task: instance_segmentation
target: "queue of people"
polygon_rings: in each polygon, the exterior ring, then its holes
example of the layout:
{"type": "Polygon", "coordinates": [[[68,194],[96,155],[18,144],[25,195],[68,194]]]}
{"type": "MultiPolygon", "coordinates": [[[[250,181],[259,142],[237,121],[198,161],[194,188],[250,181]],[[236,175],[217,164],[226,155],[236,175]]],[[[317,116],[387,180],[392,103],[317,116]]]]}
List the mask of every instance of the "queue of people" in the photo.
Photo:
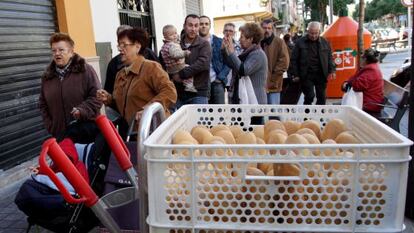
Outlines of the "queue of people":
{"type": "MultiPolygon", "coordinates": [[[[258,104],[284,104],[283,92],[291,92],[299,98],[301,91],[304,95],[304,105],[312,104],[316,94],[316,104],[324,105],[326,101],[326,88],[328,80],[335,79],[335,66],[332,59],[332,52],[329,43],[320,36],[321,25],[317,22],[309,23],[306,34],[301,37],[286,35],[282,39],[275,35],[272,20],[263,20],[261,24],[247,23],[240,27],[240,40],[235,39],[236,26],[232,23],[226,23],[223,29],[224,39],[210,33],[211,21],[210,17],[191,14],[185,18],[182,31],[179,36],[175,25],[165,25],[163,29],[164,43],[157,58],[154,52],[148,47],[149,39],[148,33],[142,28],[134,28],[124,25],[120,26],[117,31],[119,54],[112,59],[108,66],[105,85],[103,90],[94,70],[84,59],[74,52],[74,42],[68,34],[56,33],[50,38],[53,60],[43,75],[39,100],[41,113],[47,130],[53,137],[64,138],[67,130],[74,122],[86,124],[94,119],[98,114],[102,105],[111,106],[123,117],[124,127],[128,127],[132,119],[139,119],[144,107],[154,102],[162,103],[167,115],[187,104],[224,104],[228,91],[228,103],[236,104],[240,103],[239,88],[241,78],[249,78],[258,104]],[[284,78],[286,71],[288,78],[284,78]]],[[[367,50],[364,54],[364,67],[343,86],[353,86],[355,91],[363,91],[367,99],[381,102],[381,86],[363,85],[372,82],[379,83],[380,73],[375,61],[378,54],[367,50]]],[[[364,97],[364,111],[379,111],[366,106],[364,97]]]]}

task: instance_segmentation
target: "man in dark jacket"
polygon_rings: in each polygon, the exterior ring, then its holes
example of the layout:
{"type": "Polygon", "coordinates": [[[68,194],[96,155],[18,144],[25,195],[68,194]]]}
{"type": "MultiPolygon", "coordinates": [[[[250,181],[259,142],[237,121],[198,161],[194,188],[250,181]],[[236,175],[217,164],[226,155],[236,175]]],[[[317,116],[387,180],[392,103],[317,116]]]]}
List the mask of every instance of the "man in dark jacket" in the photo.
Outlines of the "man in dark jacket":
{"type": "Polygon", "coordinates": [[[177,109],[186,104],[208,104],[208,96],[210,85],[210,75],[209,75],[211,56],[211,47],[208,41],[202,39],[199,35],[199,29],[200,21],[199,16],[192,14],[186,16],[183,28],[184,28],[184,33],[181,39],[180,44],[183,50],[188,50],[192,53],[186,57],[185,62],[188,66],[180,71],[179,73],[172,76],[177,90],[178,98],[176,105],[177,109]],[[198,92],[191,92],[185,91],[183,83],[184,82],[193,76],[193,83],[198,92]]]}
{"type": "Polygon", "coordinates": [[[210,33],[211,25],[211,21],[209,17],[205,16],[200,16],[200,26],[199,35],[210,43],[212,50],[212,56],[210,66],[210,83],[211,81],[209,104],[225,104],[225,95],[224,97],[225,90],[225,86],[227,83],[227,76],[231,69],[226,65],[224,63],[223,57],[221,51],[222,39],[210,33]]]}
{"type": "Polygon", "coordinates": [[[333,62],[331,47],[326,39],[320,37],[320,28],[321,26],[319,22],[309,22],[307,35],[299,39],[295,45],[291,59],[291,66],[289,68],[294,80],[300,79],[301,87],[304,97],[304,104],[308,105],[312,104],[315,96],[315,92],[316,90],[317,105],[324,105],[326,102],[326,91],[327,81],[335,78],[335,66],[333,62]]]}

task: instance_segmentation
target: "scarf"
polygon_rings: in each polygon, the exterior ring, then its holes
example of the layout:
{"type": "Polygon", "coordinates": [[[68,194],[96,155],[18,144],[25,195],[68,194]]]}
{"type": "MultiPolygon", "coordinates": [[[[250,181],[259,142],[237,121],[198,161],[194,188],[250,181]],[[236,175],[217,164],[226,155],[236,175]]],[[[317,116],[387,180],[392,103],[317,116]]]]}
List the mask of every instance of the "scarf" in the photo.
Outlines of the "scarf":
{"type": "Polygon", "coordinates": [[[274,34],[272,32],[272,35],[270,37],[266,38],[263,39],[260,43],[262,48],[263,48],[266,46],[264,45],[269,46],[271,44],[274,38],[274,34]]]}
{"type": "Polygon", "coordinates": [[[261,49],[260,45],[256,44],[254,44],[248,48],[241,53],[238,57],[241,61],[242,62],[238,71],[234,72],[233,71],[233,76],[232,80],[231,89],[233,91],[232,102],[233,104],[237,104],[240,103],[239,95],[238,91],[239,87],[239,80],[242,76],[246,76],[245,73],[244,67],[244,63],[250,53],[259,49],[261,49]]]}
{"type": "Polygon", "coordinates": [[[61,82],[63,80],[65,76],[68,72],[70,69],[69,70],[72,61],[72,57],[67,64],[63,68],[59,68],[57,65],[55,68],[55,70],[61,82]]]}

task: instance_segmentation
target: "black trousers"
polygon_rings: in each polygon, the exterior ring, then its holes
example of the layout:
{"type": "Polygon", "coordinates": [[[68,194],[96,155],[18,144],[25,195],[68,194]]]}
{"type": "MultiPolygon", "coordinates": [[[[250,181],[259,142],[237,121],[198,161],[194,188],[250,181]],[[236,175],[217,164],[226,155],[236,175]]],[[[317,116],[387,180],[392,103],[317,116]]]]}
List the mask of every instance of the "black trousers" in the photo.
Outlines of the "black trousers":
{"type": "Polygon", "coordinates": [[[312,104],[315,97],[315,91],[317,100],[316,103],[318,105],[325,105],[326,103],[326,93],[327,81],[323,74],[317,73],[309,73],[305,79],[301,81],[301,88],[304,95],[304,105],[310,105],[312,104]]]}

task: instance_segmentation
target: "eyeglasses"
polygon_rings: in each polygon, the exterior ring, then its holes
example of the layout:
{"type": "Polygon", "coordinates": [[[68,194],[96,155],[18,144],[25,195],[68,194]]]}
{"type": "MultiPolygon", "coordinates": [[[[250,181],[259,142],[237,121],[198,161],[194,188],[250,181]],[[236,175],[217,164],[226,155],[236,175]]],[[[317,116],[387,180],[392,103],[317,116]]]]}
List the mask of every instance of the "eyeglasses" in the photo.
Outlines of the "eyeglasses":
{"type": "Polygon", "coordinates": [[[65,53],[69,50],[61,48],[60,48],[56,49],[52,49],[51,51],[52,55],[61,54],[65,53]]]}
{"type": "Polygon", "coordinates": [[[128,46],[135,45],[131,43],[132,44],[118,44],[117,47],[119,50],[124,49],[128,46]]]}
{"type": "Polygon", "coordinates": [[[234,30],[231,30],[225,29],[224,32],[234,32],[234,30]]]}

